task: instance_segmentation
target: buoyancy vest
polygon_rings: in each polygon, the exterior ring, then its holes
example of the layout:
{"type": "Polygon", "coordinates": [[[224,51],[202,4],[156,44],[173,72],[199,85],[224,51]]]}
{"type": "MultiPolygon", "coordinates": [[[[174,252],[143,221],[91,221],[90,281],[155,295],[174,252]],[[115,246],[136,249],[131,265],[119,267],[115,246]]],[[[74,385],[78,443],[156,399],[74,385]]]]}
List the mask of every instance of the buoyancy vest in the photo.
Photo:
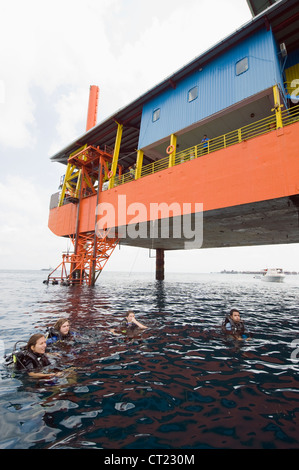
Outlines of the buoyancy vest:
{"type": "Polygon", "coordinates": [[[12,355],[14,364],[17,370],[26,370],[39,369],[49,365],[50,362],[45,354],[37,354],[30,351],[26,349],[22,349],[12,355]]]}
{"type": "Polygon", "coordinates": [[[55,343],[53,342],[60,341],[69,340],[73,338],[74,334],[75,333],[69,332],[67,335],[63,335],[58,331],[53,328],[50,328],[46,335],[46,338],[47,344],[55,343]]]}
{"type": "Polygon", "coordinates": [[[132,322],[128,322],[126,319],[121,322],[119,329],[122,333],[126,334],[126,333],[134,331],[137,327],[138,326],[134,323],[132,322]]]}
{"type": "Polygon", "coordinates": [[[224,332],[229,333],[241,335],[245,333],[245,329],[244,322],[242,321],[238,322],[234,322],[230,316],[228,314],[225,319],[223,323],[222,328],[224,332]],[[230,324],[231,328],[229,329],[226,327],[228,323],[230,324]]]}

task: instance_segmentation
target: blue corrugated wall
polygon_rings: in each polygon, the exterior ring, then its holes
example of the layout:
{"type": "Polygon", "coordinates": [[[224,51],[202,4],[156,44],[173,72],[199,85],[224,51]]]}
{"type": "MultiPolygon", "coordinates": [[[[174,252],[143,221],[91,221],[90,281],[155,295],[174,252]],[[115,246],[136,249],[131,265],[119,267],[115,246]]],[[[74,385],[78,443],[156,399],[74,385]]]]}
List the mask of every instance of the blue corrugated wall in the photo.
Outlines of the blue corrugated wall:
{"type": "Polygon", "coordinates": [[[145,105],[143,109],[138,147],[143,148],[193,124],[217,112],[278,83],[282,85],[278,50],[272,32],[262,29],[254,35],[234,46],[228,51],[205,66],[202,71],[198,71],[177,84],[176,89],[171,88],[145,105]],[[240,75],[236,75],[236,62],[248,56],[249,67],[247,71],[240,75]],[[188,103],[188,91],[195,86],[198,86],[199,90],[198,98],[188,103]],[[160,119],[153,123],[153,110],[160,108],[160,119]]]}

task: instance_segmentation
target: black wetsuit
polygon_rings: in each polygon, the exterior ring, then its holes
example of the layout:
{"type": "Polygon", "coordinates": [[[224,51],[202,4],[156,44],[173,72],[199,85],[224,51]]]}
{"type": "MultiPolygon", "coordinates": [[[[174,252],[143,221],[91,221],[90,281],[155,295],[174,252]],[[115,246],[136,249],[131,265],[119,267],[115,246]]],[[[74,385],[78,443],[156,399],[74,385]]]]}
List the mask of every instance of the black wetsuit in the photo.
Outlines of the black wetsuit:
{"type": "Polygon", "coordinates": [[[51,363],[45,354],[40,354],[34,353],[25,349],[15,354],[14,362],[17,370],[25,370],[29,371],[42,368],[47,366],[51,363]]]}
{"type": "Polygon", "coordinates": [[[47,345],[54,343],[58,341],[63,341],[72,340],[74,337],[74,333],[70,331],[69,332],[67,335],[63,335],[58,331],[53,328],[51,328],[48,333],[46,337],[47,345]]]}

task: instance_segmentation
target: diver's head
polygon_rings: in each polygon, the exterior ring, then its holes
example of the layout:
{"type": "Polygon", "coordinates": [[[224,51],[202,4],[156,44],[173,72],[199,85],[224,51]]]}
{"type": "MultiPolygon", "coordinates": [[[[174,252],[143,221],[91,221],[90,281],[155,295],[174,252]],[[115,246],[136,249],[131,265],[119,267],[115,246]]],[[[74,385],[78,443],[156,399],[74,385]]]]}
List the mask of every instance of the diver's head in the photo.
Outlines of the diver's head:
{"type": "Polygon", "coordinates": [[[46,339],[44,335],[42,334],[35,334],[30,337],[30,338],[27,344],[27,349],[32,352],[38,354],[44,354],[46,349],[46,339]]]}
{"type": "Polygon", "coordinates": [[[61,318],[55,323],[54,328],[57,331],[62,335],[64,336],[68,335],[70,328],[70,323],[68,319],[66,318],[61,318]]]}
{"type": "Polygon", "coordinates": [[[129,323],[132,322],[133,318],[135,317],[134,312],[130,310],[130,312],[129,310],[126,314],[126,318],[129,323]]]}
{"type": "Polygon", "coordinates": [[[235,322],[240,322],[240,312],[236,309],[231,309],[230,314],[231,319],[235,322]]]}

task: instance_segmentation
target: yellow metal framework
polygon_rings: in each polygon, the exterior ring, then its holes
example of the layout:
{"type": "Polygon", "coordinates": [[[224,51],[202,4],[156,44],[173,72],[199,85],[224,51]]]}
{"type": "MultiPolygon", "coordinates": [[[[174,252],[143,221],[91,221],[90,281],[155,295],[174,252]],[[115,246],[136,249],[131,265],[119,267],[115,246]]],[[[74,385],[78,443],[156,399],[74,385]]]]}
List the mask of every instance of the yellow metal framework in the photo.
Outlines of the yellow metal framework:
{"type": "Polygon", "coordinates": [[[120,149],[122,136],[123,130],[123,125],[118,123],[117,122],[118,129],[117,127],[117,132],[114,150],[112,164],[111,169],[111,173],[109,181],[109,189],[111,189],[115,184],[115,177],[117,169],[120,149]]]}
{"type": "Polygon", "coordinates": [[[98,203],[104,180],[107,180],[111,171],[112,155],[111,150],[106,147],[103,151],[98,148],[86,145],[70,155],[63,183],[59,202],[59,206],[72,202],[77,205],[76,226],[75,232],[72,237],[72,241],[74,246],[74,252],[63,255],[61,263],[48,276],[47,282],[58,283],[58,281],[67,285],[79,284],[80,285],[85,284],[93,286],[105,265],[118,243],[118,239],[114,237],[109,237],[109,232],[105,233],[97,234],[96,229],[97,218],[95,217],[95,230],[87,233],[81,231],[80,220],[81,202],[83,198],[96,194],[98,203]]]}
{"type": "MultiPolygon", "coordinates": [[[[77,168],[77,166],[73,163],[68,162],[66,172],[63,180],[58,207],[62,206],[66,197],[77,199],[79,198],[80,185],[81,177],[81,169],[77,168]]],[[[73,159],[71,158],[78,153],[80,153],[86,149],[87,144],[77,150],[70,155],[69,159],[73,159]]]]}

